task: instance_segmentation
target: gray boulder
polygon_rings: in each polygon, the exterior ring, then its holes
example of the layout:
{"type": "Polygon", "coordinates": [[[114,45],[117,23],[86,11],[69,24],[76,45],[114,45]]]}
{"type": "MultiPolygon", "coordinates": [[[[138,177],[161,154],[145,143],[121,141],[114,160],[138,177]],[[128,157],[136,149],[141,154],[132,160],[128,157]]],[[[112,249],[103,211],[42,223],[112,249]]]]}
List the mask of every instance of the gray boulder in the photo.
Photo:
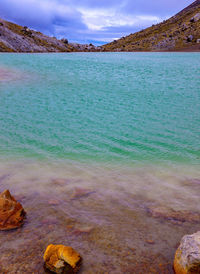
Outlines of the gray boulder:
{"type": "Polygon", "coordinates": [[[187,38],[187,42],[192,42],[193,38],[194,38],[193,35],[189,35],[187,38]]]}
{"type": "Polygon", "coordinates": [[[65,44],[68,44],[68,39],[64,38],[62,38],[61,41],[62,42],[65,44]]]}
{"type": "Polygon", "coordinates": [[[200,20],[200,13],[197,13],[195,16],[190,19],[190,22],[194,23],[192,22],[198,22],[196,21],[200,20]]]}

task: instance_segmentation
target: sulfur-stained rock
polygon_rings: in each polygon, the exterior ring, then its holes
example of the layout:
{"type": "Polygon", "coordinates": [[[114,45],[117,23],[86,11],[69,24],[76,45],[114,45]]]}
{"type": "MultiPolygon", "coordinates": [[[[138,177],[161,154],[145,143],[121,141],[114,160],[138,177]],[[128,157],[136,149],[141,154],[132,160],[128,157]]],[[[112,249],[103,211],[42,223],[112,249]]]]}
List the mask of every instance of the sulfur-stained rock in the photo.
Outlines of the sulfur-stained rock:
{"type": "Polygon", "coordinates": [[[15,198],[11,196],[9,190],[6,190],[0,194],[0,230],[8,230],[17,228],[22,226],[23,224],[26,213],[23,208],[21,204],[15,200],[15,198]]]}
{"type": "Polygon", "coordinates": [[[51,271],[55,273],[72,273],[70,274],[76,273],[79,271],[81,263],[82,260],[80,255],[71,247],[62,245],[54,245],[50,244],[47,248],[44,255],[45,267],[51,271]]]}
{"type": "Polygon", "coordinates": [[[175,255],[174,264],[174,269],[176,274],[195,274],[200,273],[200,231],[191,235],[187,235],[183,237],[177,250],[175,255]]]}

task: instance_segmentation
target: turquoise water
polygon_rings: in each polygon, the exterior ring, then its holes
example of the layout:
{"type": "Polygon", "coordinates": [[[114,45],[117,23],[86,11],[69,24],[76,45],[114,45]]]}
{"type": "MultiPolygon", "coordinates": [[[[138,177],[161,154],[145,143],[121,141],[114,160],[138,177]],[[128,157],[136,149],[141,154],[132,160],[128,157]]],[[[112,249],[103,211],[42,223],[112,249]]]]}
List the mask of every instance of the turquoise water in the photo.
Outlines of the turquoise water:
{"type": "Polygon", "coordinates": [[[84,162],[134,163],[147,162],[185,162],[200,163],[200,53],[69,53],[67,54],[0,54],[0,67],[9,71],[8,78],[0,80],[0,155],[4,158],[29,158],[49,160],[61,159],[74,160],[84,162]]]}

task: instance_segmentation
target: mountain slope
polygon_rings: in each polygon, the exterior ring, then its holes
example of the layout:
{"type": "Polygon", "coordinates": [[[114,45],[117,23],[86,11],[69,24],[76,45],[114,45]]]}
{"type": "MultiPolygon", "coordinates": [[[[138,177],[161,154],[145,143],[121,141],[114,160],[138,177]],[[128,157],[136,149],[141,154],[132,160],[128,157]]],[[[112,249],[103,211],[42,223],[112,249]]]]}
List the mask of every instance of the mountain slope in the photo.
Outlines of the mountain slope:
{"type": "Polygon", "coordinates": [[[63,43],[63,42],[56,39],[57,38],[53,38],[43,35],[42,33],[31,30],[29,28],[20,26],[9,22],[2,19],[0,19],[0,51],[3,52],[62,52],[71,51],[71,50],[68,44],[63,43]]]}
{"type": "Polygon", "coordinates": [[[104,51],[182,51],[186,50],[191,51],[200,51],[200,32],[200,0],[197,0],[177,14],[169,19],[158,24],[136,33],[121,38],[103,46],[102,47],[104,51]]]}
{"type": "Polygon", "coordinates": [[[73,43],[68,43],[68,40],[66,39],[57,40],[55,37],[49,37],[39,32],[32,30],[25,26],[25,27],[9,22],[0,18],[0,52],[62,52],[85,51],[95,51],[100,50],[91,44],[89,45],[84,45],[73,43]]]}

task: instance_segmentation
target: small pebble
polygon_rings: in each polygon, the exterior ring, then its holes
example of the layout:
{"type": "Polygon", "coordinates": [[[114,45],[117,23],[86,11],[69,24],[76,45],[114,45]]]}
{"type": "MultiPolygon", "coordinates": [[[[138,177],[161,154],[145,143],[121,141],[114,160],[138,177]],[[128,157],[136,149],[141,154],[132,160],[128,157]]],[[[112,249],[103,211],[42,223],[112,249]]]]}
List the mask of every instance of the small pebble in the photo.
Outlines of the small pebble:
{"type": "Polygon", "coordinates": [[[57,200],[52,200],[54,199],[50,200],[47,202],[51,205],[59,205],[61,203],[57,200]]]}
{"type": "Polygon", "coordinates": [[[152,239],[148,239],[147,238],[146,243],[151,244],[155,244],[155,243],[152,239]]]}

